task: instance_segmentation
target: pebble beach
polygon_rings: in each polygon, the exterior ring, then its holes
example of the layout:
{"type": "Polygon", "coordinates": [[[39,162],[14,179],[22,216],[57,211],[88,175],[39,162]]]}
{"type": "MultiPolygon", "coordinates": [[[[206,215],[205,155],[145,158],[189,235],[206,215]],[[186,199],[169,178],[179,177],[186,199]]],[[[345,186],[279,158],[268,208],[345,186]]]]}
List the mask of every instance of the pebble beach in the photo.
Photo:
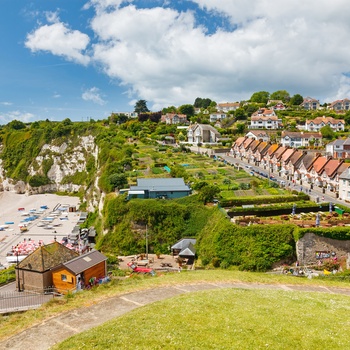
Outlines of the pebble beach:
{"type": "Polygon", "coordinates": [[[47,245],[55,240],[60,241],[71,233],[72,229],[77,225],[80,217],[79,206],[80,201],[78,197],[66,196],[60,196],[53,194],[26,195],[8,191],[0,192],[0,263],[6,267],[9,266],[6,257],[9,251],[11,251],[12,247],[25,241],[39,242],[40,241],[47,245]],[[54,208],[64,207],[68,209],[64,213],[65,220],[59,220],[58,225],[53,228],[49,228],[41,225],[43,218],[48,217],[54,208]],[[48,207],[40,213],[38,218],[27,223],[28,231],[22,232],[20,228],[23,221],[30,212],[38,211],[43,207],[48,207]],[[69,208],[74,208],[75,211],[69,211],[69,208]]]}

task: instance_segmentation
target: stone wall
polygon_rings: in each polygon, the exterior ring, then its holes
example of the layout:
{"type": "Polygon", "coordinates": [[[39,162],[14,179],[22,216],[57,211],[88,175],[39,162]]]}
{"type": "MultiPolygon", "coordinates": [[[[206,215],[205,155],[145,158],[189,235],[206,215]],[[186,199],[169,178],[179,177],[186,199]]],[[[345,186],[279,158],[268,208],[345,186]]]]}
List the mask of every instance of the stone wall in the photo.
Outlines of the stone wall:
{"type": "Polygon", "coordinates": [[[316,257],[316,252],[334,252],[339,260],[343,257],[347,259],[350,252],[350,240],[337,240],[329,238],[318,236],[312,233],[307,233],[297,242],[296,247],[297,258],[301,265],[312,265],[317,264],[318,260],[316,257]]]}

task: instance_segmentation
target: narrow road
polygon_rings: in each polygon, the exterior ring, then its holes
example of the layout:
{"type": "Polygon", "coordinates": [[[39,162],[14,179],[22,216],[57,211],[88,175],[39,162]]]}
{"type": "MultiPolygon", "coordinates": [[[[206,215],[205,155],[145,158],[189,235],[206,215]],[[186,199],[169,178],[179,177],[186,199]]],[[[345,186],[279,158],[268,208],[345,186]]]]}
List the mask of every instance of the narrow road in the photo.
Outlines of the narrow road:
{"type": "Polygon", "coordinates": [[[92,306],[70,311],[51,318],[16,335],[0,343],[0,349],[20,350],[27,349],[44,350],[48,349],[55,344],[61,342],[69,337],[100,325],[112,319],[123,315],[137,308],[159,301],[171,298],[183,294],[206,290],[212,290],[226,288],[253,289],[281,290],[286,291],[318,292],[336,294],[341,294],[350,296],[350,288],[337,288],[317,286],[293,285],[278,284],[274,285],[267,284],[245,283],[223,283],[209,283],[187,284],[167,287],[163,287],[130,293],[108,299],[92,306]]]}
{"type": "MultiPolygon", "coordinates": [[[[315,185],[309,194],[310,184],[296,185],[293,188],[292,183],[290,188],[295,190],[304,192],[310,195],[311,200],[316,201],[317,196],[320,202],[330,202],[334,204],[340,204],[345,206],[350,207],[350,204],[336,198],[334,193],[327,191],[324,194],[321,189],[315,185]]],[[[251,170],[246,167],[251,165],[254,169],[258,169],[263,172],[267,173],[268,170],[264,169],[261,165],[260,167],[253,164],[240,159],[241,158],[237,158],[224,154],[226,155],[220,155],[221,159],[222,158],[229,164],[235,165],[238,164],[245,170],[249,173],[251,170]]],[[[292,182],[282,177],[278,176],[278,173],[274,172],[275,173],[270,173],[278,180],[284,180],[287,184],[292,182]]]]}

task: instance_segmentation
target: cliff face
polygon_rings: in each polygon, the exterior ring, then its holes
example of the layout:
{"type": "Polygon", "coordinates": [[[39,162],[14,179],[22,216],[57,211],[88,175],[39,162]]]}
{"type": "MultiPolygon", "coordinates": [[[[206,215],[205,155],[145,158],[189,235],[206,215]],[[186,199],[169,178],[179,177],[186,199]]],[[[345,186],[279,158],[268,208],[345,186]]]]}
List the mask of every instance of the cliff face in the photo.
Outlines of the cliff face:
{"type": "MultiPolygon", "coordinates": [[[[52,192],[60,191],[65,192],[77,192],[82,190],[87,191],[87,186],[83,183],[75,183],[75,174],[87,172],[87,161],[92,157],[96,168],[97,164],[98,149],[93,136],[79,136],[72,141],[68,140],[57,146],[54,141],[50,144],[45,144],[41,149],[39,155],[32,160],[28,170],[29,176],[41,175],[46,174],[50,181],[50,184],[37,187],[32,187],[22,181],[15,182],[12,179],[6,178],[4,169],[2,163],[0,158],[0,172],[2,179],[2,190],[16,191],[18,193],[26,193],[30,194],[52,192]]],[[[84,179],[86,176],[80,176],[84,179]]]]}

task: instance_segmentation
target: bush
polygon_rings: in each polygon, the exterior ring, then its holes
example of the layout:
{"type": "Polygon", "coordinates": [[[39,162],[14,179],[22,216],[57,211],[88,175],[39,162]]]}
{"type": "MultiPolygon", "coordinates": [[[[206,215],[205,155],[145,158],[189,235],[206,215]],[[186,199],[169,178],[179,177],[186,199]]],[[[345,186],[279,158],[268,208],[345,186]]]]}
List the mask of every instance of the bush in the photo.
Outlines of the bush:
{"type": "Polygon", "coordinates": [[[227,200],[224,199],[220,201],[220,205],[223,207],[242,206],[242,205],[253,204],[269,204],[276,203],[293,202],[303,200],[309,200],[309,196],[305,194],[302,194],[297,197],[293,195],[285,196],[266,196],[244,197],[240,197],[227,200]]]}

